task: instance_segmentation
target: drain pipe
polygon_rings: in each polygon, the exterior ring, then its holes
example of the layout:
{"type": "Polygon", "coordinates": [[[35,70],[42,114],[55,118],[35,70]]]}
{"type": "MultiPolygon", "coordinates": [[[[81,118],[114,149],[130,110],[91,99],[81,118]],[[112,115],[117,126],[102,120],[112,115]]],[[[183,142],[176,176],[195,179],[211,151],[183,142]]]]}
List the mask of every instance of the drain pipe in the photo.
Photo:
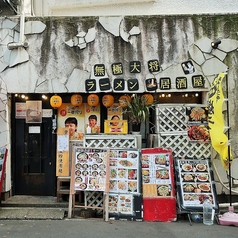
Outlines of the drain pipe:
{"type": "Polygon", "coordinates": [[[24,47],[24,48],[28,47],[28,43],[26,42],[24,42],[24,31],[25,27],[24,26],[25,22],[24,5],[24,0],[20,0],[21,2],[20,6],[21,10],[20,17],[20,27],[19,42],[12,42],[8,43],[7,47],[8,47],[9,51],[10,50],[20,47],[24,47]]]}

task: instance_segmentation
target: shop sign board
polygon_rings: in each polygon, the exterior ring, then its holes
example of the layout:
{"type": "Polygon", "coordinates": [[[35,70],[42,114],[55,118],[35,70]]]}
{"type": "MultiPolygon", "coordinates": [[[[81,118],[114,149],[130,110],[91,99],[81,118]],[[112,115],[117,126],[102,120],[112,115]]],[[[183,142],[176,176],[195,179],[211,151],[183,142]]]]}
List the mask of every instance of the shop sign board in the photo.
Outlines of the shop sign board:
{"type": "Polygon", "coordinates": [[[141,183],[141,173],[140,162],[141,154],[140,150],[136,149],[118,149],[110,149],[109,156],[110,169],[109,186],[109,196],[108,209],[110,217],[116,219],[138,220],[142,221],[142,206],[141,183]]]}
{"type": "Polygon", "coordinates": [[[177,219],[176,208],[176,200],[175,193],[173,161],[172,153],[172,149],[154,148],[146,148],[142,150],[142,156],[141,161],[142,173],[143,213],[143,219],[146,221],[174,221],[177,219]]]}
{"type": "Polygon", "coordinates": [[[172,155],[170,150],[154,149],[142,149],[142,157],[141,159],[142,173],[143,198],[150,197],[157,197],[174,196],[173,177],[173,168],[172,155]]]}
{"type": "Polygon", "coordinates": [[[110,152],[110,174],[109,187],[109,191],[113,193],[140,193],[140,183],[139,164],[140,154],[138,150],[128,149],[111,149],[110,152]]]}

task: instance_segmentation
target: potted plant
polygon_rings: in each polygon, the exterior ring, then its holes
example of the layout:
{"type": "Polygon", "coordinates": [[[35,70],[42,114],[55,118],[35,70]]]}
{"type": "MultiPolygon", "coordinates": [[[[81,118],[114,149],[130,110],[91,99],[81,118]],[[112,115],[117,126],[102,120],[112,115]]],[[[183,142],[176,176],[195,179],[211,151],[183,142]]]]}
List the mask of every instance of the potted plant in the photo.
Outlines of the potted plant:
{"type": "Polygon", "coordinates": [[[145,121],[149,116],[151,107],[152,108],[154,108],[155,103],[154,102],[153,96],[150,94],[145,94],[141,95],[133,94],[129,101],[129,99],[125,98],[121,103],[125,106],[122,109],[123,114],[127,115],[129,122],[132,126],[132,131],[136,131],[138,132],[140,131],[141,123],[145,121]]]}

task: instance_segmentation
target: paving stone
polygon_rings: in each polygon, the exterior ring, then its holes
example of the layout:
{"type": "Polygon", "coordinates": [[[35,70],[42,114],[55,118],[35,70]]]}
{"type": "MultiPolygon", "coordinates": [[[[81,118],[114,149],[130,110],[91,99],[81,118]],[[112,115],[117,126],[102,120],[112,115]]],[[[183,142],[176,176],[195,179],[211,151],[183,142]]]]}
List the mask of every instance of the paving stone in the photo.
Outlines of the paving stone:
{"type": "Polygon", "coordinates": [[[2,207],[4,208],[0,208],[0,220],[7,220],[5,219],[14,220],[60,220],[64,219],[66,211],[65,209],[59,208],[26,208],[21,207],[17,208],[10,208],[2,207]]]}

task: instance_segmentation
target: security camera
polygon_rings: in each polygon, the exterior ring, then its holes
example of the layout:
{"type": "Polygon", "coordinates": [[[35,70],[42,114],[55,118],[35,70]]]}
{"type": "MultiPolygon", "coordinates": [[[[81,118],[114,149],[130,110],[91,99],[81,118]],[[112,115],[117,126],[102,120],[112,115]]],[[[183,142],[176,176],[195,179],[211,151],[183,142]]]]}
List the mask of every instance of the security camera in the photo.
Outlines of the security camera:
{"type": "Polygon", "coordinates": [[[211,46],[213,49],[217,49],[219,44],[221,44],[221,40],[217,39],[219,40],[216,40],[212,42],[211,41],[211,46]]]}

